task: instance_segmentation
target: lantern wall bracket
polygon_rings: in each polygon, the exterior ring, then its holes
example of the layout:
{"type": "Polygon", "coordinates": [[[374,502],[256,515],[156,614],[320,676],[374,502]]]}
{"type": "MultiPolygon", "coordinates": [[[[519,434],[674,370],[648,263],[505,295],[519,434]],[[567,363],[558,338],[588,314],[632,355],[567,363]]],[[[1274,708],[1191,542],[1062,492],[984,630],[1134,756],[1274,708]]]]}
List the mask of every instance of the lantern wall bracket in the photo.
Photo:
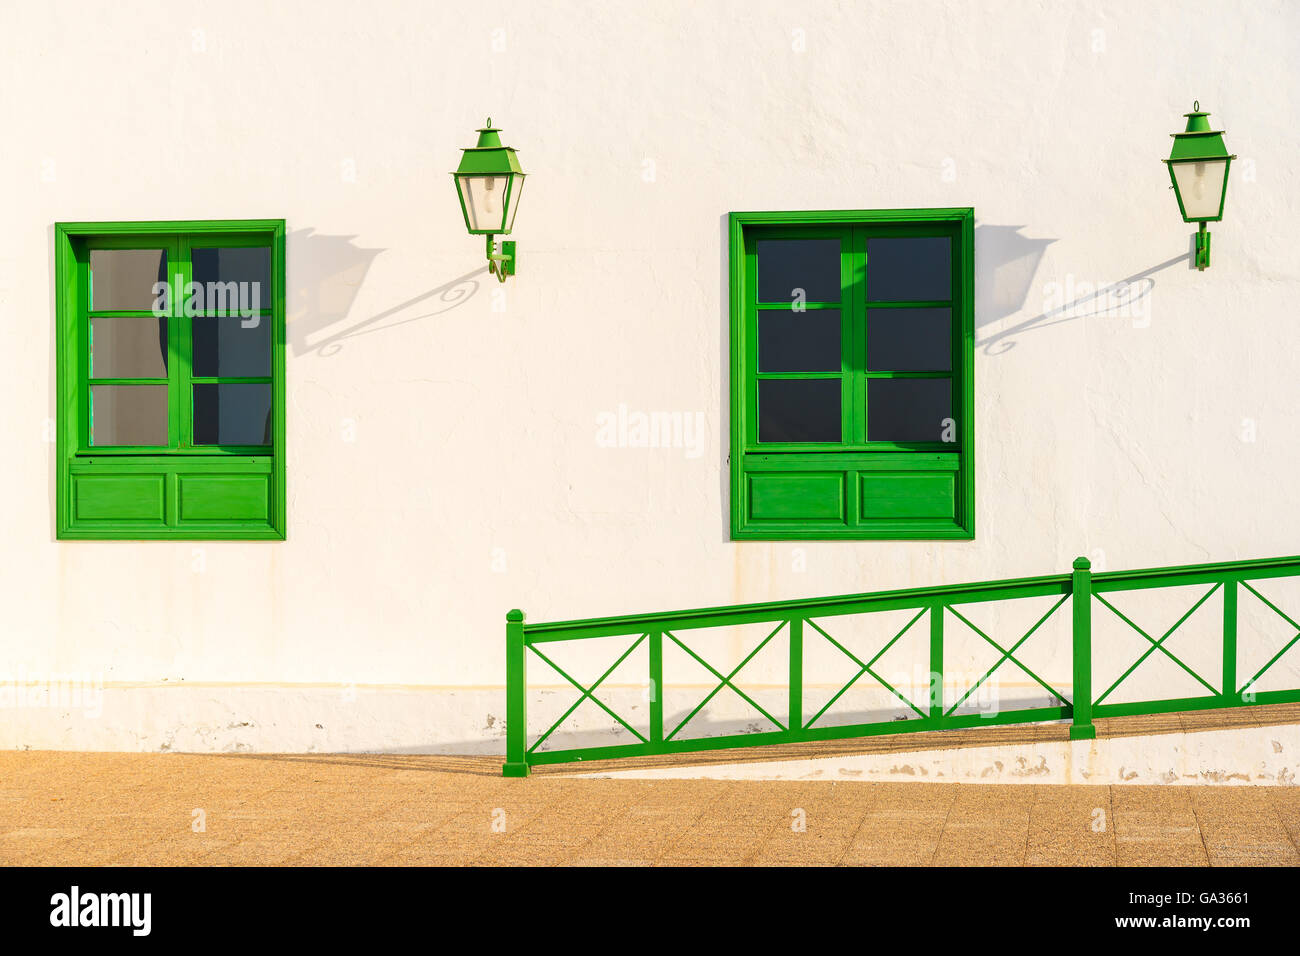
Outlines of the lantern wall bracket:
{"type": "Polygon", "coordinates": [[[517,258],[515,241],[503,241],[500,245],[500,253],[495,252],[497,247],[494,235],[487,235],[486,240],[486,250],[489,271],[498,277],[499,282],[504,283],[507,277],[515,275],[517,258]]]}
{"type": "Polygon", "coordinates": [[[1206,222],[1201,220],[1199,230],[1195,235],[1195,264],[1197,269],[1202,271],[1210,265],[1210,244],[1211,234],[1207,229],[1206,222]]]}

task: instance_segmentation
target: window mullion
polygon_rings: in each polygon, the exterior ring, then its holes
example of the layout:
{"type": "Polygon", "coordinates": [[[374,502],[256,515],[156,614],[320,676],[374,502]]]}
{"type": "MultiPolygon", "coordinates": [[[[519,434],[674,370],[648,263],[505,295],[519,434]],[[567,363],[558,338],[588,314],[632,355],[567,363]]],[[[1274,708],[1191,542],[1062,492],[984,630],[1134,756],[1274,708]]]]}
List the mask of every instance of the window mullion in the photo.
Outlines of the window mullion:
{"type": "Polygon", "coordinates": [[[172,410],[177,430],[177,447],[189,449],[193,444],[192,402],[190,398],[192,357],[192,324],[186,314],[186,292],[192,279],[193,273],[189,236],[181,236],[176,239],[177,253],[177,266],[174,278],[177,284],[173,298],[173,337],[175,342],[172,410]]]}
{"type": "Polygon", "coordinates": [[[865,251],[866,235],[862,227],[853,227],[850,234],[851,246],[847,261],[848,276],[845,288],[846,308],[851,333],[848,374],[850,384],[851,406],[847,413],[850,430],[849,440],[855,444],[863,444],[866,440],[866,382],[865,375],[867,340],[865,301],[865,251]]]}

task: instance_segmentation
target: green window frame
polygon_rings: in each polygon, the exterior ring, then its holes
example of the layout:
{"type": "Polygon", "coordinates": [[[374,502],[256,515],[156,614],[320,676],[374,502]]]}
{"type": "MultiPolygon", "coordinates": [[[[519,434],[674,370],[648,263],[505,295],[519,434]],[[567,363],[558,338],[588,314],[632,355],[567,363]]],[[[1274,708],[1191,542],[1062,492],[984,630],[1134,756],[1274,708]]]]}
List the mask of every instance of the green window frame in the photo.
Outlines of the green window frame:
{"type": "Polygon", "coordinates": [[[966,540],[974,538],[973,305],[973,208],[729,213],[731,538],[738,540],[929,539],[966,540]],[[795,285],[783,299],[771,291],[803,268],[814,291],[795,285]],[[760,322],[776,357],[760,363],[760,322]],[[831,256],[837,243],[840,269],[837,290],[831,256]],[[839,312],[838,354],[833,317],[839,312]]]}
{"type": "MultiPolygon", "coordinates": [[[[231,220],[56,223],[55,230],[56,297],[57,533],[58,539],[285,539],[285,220],[231,220]],[[258,308],[253,312],[251,293],[243,301],[247,315],[223,300],[187,296],[195,277],[196,251],[269,249],[269,289],[257,288],[258,308]],[[92,254],[100,251],[161,250],[171,294],[141,309],[144,283],[137,275],[130,278],[131,308],[94,306],[92,254]],[[136,322],[136,334],[154,335],[145,319],[158,321],[158,350],[144,349],[155,368],[126,375],[99,374],[92,364],[93,329],[126,337],[128,325],[113,327],[113,321],[136,322]],[[236,371],[260,374],[227,374],[215,357],[220,347],[210,343],[202,353],[210,367],[195,368],[194,329],[203,322],[205,342],[214,343],[233,320],[249,330],[268,322],[270,331],[254,333],[269,346],[269,370],[245,368],[236,371]],[[130,428],[151,430],[149,444],[96,440],[96,436],[111,433],[117,418],[94,429],[95,395],[103,407],[143,408],[130,428]],[[165,405],[146,392],[165,387],[166,438],[159,422],[165,405]],[[236,436],[222,430],[242,425],[248,430],[236,436]],[[260,437],[248,425],[264,419],[260,437]],[[201,399],[206,412],[196,415],[195,402],[201,399]],[[269,391],[269,412],[262,412],[269,391]]],[[[198,257],[201,263],[223,261],[218,254],[198,257]]],[[[105,296],[112,278],[105,272],[105,296]]],[[[133,421],[128,410],[120,421],[133,421]]]]}

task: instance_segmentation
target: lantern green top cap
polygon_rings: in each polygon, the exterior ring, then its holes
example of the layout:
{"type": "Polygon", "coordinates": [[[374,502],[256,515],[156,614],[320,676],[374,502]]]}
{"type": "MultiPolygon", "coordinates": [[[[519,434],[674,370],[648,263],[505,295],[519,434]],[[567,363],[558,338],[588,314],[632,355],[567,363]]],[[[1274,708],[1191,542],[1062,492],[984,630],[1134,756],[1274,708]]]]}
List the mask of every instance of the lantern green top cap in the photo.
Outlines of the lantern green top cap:
{"type": "Polygon", "coordinates": [[[485,126],[478,129],[479,137],[475,148],[498,148],[502,147],[498,134],[500,130],[493,127],[490,116],[486,121],[485,126]]]}
{"type": "Polygon", "coordinates": [[[1183,114],[1188,120],[1185,133],[1197,133],[1210,132],[1210,126],[1207,118],[1210,114],[1199,109],[1199,101],[1194,101],[1193,111],[1185,114],[1183,114]]]}
{"type": "Polygon", "coordinates": [[[484,127],[478,129],[479,136],[475,147],[463,148],[463,155],[455,175],[502,175],[515,174],[524,175],[515,153],[515,149],[502,144],[499,137],[500,130],[493,126],[489,117],[484,127]]]}
{"type": "Polygon", "coordinates": [[[1228,154],[1223,139],[1223,131],[1211,129],[1208,119],[1209,113],[1199,109],[1199,101],[1195,101],[1191,112],[1182,115],[1188,118],[1185,132],[1171,134],[1175,141],[1168,162],[1174,162],[1230,158],[1237,158],[1228,154]]]}

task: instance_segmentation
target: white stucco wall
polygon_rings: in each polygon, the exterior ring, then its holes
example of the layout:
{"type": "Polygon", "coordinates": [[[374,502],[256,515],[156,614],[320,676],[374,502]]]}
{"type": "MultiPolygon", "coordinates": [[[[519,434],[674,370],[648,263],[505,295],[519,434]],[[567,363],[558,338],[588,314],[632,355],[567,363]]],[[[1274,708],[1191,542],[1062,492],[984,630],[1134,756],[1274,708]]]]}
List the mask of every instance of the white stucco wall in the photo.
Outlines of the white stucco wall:
{"type": "Polygon", "coordinates": [[[519,605],[536,621],[1060,572],[1080,553],[1111,569],[1297,553],[1300,527],[1295,501],[1300,191],[1300,6],[1286,2],[1142,3],[783,2],[523,3],[32,3],[0,2],[0,182],[6,184],[0,247],[0,432],[6,467],[0,468],[0,675],[12,682],[84,676],[106,696],[92,720],[59,706],[0,711],[0,746],[215,749],[492,749],[500,746],[504,611],[519,605]],[[727,534],[725,214],[730,210],[969,206],[976,208],[976,539],[971,542],[731,543],[727,534]],[[288,539],[285,543],[55,542],[53,225],[56,221],[282,217],[288,221],[288,539]],[[503,287],[484,280],[481,240],[465,234],[448,172],[490,114],[531,175],[518,214],[519,275],[503,287]],[[1161,160],[1196,97],[1239,156],[1208,272],[1188,268],[1192,227],[1181,222],[1161,160]],[[598,418],[619,410],[699,414],[704,429],[694,449],[605,448],[598,418]],[[1086,298],[1090,286],[1136,282],[1137,314],[1086,298]]]}

